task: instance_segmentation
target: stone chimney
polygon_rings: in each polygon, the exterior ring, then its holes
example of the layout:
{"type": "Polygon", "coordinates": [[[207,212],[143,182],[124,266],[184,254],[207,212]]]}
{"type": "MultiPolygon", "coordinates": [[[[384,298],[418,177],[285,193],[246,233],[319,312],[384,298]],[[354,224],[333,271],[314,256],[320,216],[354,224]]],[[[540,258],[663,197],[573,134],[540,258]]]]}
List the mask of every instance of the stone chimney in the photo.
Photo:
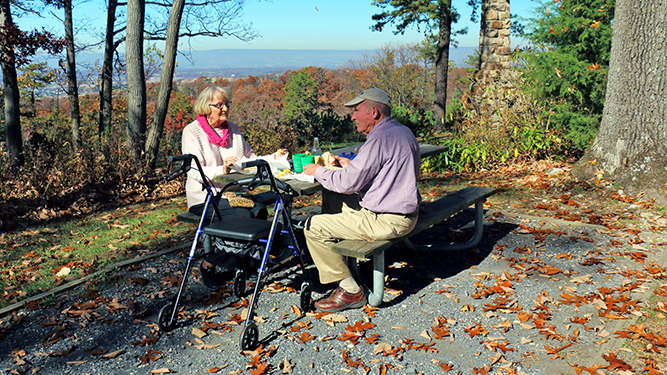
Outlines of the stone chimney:
{"type": "Polygon", "coordinates": [[[479,58],[478,64],[470,90],[470,95],[467,99],[478,114],[485,113],[490,113],[489,122],[493,125],[501,125],[496,124],[499,120],[495,114],[497,110],[504,111],[513,105],[513,94],[516,89],[516,82],[520,74],[511,68],[510,25],[510,0],[482,0],[481,26],[480,31],[479,58]]]}
{"type": "Polygon", "coordinates": [[[479,49],[479,59],[477,69],[475,75],[478,85],[484,86],[489,83],[505,80],[503,72],[507,71],[511,68],[510,57],[511,53],[510,40],[510,4],[509,0],[482,0],[482,6],[479,49]]]}

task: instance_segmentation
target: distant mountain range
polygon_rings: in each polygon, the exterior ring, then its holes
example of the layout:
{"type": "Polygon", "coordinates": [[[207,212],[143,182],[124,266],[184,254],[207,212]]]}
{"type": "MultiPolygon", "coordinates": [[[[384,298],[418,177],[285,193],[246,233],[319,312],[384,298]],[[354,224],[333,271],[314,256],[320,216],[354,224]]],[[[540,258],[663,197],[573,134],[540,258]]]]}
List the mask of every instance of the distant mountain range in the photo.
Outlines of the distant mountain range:
{"type": "MultiPolygon", "coordinates": [[[[308,66],[313,66],[334,69],[340,68],[352,60],[361,60],[365,55],[374,56],[375,50],[272,50],[249,49],[219,49],[203,51],[192,51],[190,58],[191,62],[181,55],[177,56],[178,65],[176,69],[175,79],[190,79],[203,76],[212,77],[242,77],[252,75],[256,76],[266,74],[276,73],[280,74],[286,71],[299,69],[308,66]]],[[[457,66],[463,66],[469,55],[474,52],[475,47],[459,47],[450,49],[450,60],[454,61],[457,66]]],[[[83,53],[77,55],[77,64],[89,64],[99,61],[101,66],[102,53],[83,53]]],[[[49,61],[56,66],[57,60],[49,61]]]]}

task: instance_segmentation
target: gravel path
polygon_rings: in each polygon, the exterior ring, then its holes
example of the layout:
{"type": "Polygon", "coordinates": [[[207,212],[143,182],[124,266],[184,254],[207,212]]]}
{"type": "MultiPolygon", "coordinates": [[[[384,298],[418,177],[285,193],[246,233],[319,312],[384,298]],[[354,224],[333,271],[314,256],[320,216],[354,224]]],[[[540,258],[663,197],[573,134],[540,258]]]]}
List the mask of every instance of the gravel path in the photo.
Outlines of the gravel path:
{"type": "MultiPolygon", "coordinates": [[[[484,239],[477,248],[466,252],[436,253],[412,252],[397,245],[386,254],[387,278],[385,300],[380,309],[367,308],[326,315],[314,313],[298,314],[300,277],[292,266],[270,275],[269,285],[261,295],[257,312],[262,350],[242,353],[239,348],[240,320],[245,303],[231,295],[230,288],[211,296],[201,284],[196,269],[191,276],[179,325],[170,333],[159,332],[156,323],[157,313],[177,290],[173,284],[185,269],[186,253],[181,250],[124,268],[71,291],[51,297],[49,306],[32,310],[25,308],[0,319],[0,371],[17,374],[143,374],[160,373],[199,374],[211,373],[230,374],[349,374],[409,374],[462,373],[575,374],[574,366],[585,367],[607,363],[601,356],[611,350],[618,350],[622,342],[613,333],[636,321],[642,301],[651,295],[653,284],[645,267],[652,263],[666,264],[663,252],[665,239],[625,232],[611,233],[596,226],[573,226],[560,222],[490,211],[486,216],[484,239]]],[[[444,224],[428,229],[412,240],[416,243],[466,238],[471,230],[469,211],[444,224]]],[[[359,270],[370,284],[370,261],[360,263],[359,270]]],[[[317,285],[314,298],[323,296],[327,286],[317,285]]]]}

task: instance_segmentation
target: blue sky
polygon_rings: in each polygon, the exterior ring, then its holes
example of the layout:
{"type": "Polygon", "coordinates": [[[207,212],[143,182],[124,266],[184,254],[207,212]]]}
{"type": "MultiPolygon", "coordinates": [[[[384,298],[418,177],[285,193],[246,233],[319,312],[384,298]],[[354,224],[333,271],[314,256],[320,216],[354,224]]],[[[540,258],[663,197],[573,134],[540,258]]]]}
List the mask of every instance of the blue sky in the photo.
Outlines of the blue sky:
{"type": "MultiPolygon", "coordinates": [[[[414,27],[406,31],[404,35],[394,35],[392,26],[387,27],[381,32],[374,32],[369,29],[373,24],[372,15],[380,12],[380,8],[371,5],[371,0],[247,0],[243,12],[243,20],[251,23],[261,36],[248,43],[232,39],[204,38],[191,42],[194,50],[221,49],[285,49],[374,50],[391,43],[419,43],[423,38],[423,27],[419,33],[414,27]]],[[[479,26],[470,22],[470,9],[463,0],[454,0],[453,4],[461,14],[461,20],[453,28],[458,29],[468,26],[468,34],[456,37],[460,46],[478,46],[479,26]]],[[[105,24],[105,12],[102,3],[98,0],[92,2],[84,0],[74,7],[75,27],[78,15],[85,14],[88,18],[91,25],[98,25],[101,33],[105,24]]],[[[24,29],[46,26],[58,34],[62,35],[61,27],[48,12],[41,12],[48,17],[41,19],[34,17],[14,20],[24,29]]],[[[533,0],[512,0],[511,5],[511,13],[527,17],[540,4],[533,0]]],[[[519,41],[512,40],[512,47],[519,41]]]]}

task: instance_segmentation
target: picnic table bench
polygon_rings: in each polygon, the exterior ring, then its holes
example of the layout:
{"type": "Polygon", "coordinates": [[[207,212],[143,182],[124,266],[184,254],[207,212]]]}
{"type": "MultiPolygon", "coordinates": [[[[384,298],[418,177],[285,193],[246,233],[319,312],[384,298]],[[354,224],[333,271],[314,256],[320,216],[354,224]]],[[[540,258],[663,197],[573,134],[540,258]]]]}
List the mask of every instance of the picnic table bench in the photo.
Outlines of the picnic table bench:
{"type": "Polygon", "coordinates": [[[384,240],[371,242],[362,240],[344,240],[332,243],[330,248],[334,252],[348,257],[350,269],[355,279],[360,280],[357,268],[357,258],[372,258],[373,270],[373,290],[367,291],[369,305],[378,306],[383,301],[384,287],[384,251],[394,244],[402,241],[410,248],[416,250],[445,251],[462,250],[476,246],[481,239],[483,231],[483,222],[484,216],[483,203],[487,198],[496,193],[496,189],[485,187],[469,186],[431,202],[422,202],[417,223],[415,227],[408,235],[390,240],[384,240]],[[416,246],[410,242],[409,238],[475,204],[474,221],[474,235],[469,241],[459,244],[452,244],[443,246],[429,245],[416,246]]]}

